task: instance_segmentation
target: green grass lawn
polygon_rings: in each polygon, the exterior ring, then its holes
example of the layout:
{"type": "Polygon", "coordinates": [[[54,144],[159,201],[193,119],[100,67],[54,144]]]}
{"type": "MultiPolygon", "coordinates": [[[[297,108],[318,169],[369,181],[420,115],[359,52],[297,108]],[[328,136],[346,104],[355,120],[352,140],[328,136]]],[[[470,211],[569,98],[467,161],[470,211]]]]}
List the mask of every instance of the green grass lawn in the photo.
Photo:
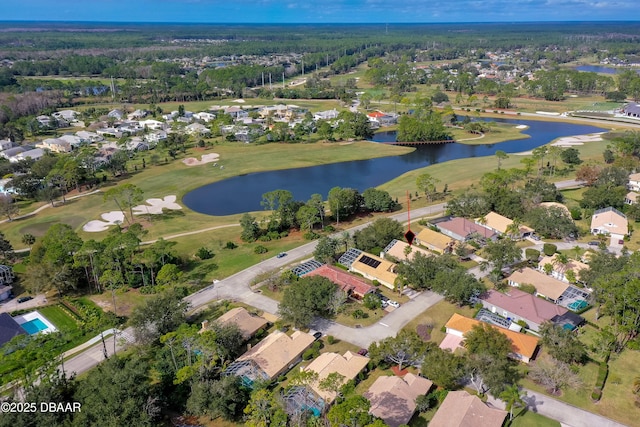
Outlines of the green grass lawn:
{"type": "MultiPolygon", "coordinates": [[[[519,415],[511,422],[510,427],[560,427],[560,423],[556,421],[539,414],[529,411],[525,411],[519,415]]],[[[507,418],[508,421],[508,415],[507,418]]]]}
{"type": "Polygon", "coordinates": [[[78,323],[58,305],[51,305],[44,307],[38,308],[39,312],[52,323],[55,325],[58,330],[65,331],[73,330],[78,328],[78,323]]]}
{"type": "Polygon", "coordinates": [[[467,317],[471,317],[476,310],[468,306],[460,307],[443,300],[429,308],[408,323],[403,329],[416,332],[416,327],[420,324],[430,324],[434,325],[433,329],[431,332],[431,341],[437,344],[441,342],[445,335],[445,333],[441,330],[449,319],[455,312],[467,317]]]}

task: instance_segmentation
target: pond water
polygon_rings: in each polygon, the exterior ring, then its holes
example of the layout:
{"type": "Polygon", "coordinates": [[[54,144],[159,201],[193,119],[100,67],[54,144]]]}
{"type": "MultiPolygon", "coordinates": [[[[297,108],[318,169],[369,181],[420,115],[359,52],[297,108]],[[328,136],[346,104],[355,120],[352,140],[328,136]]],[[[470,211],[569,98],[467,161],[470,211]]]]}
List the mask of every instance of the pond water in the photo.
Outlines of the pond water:
{"type": "MultiPolygon", "coordinates": [[[[576,66],[575,69],[579,71],[592,72],[610,74],[616,74],[621,72],[625,70],[625,68],[615,68],[603,66],[589,65],[576,66]]],[[[640,70],[636,70],[639,74],[640,74],[640,70]]]]}
{"type": "MultiPolygon", "coordinates": [[[[182,200],[185,205],[196,212],[219,216],[262,210],[260,203],[262,194],[277,189],[285,189],[291,191],[296,200],[308,200],[311,194],[318,193],[326,198],[328,191],[335,186],[355,188],[360,191],[377,186],[391,180],[408,171],[441,162],[463,158],[489,156],[500,150],[510,153],[526,151],[545,144],[559,137],[585,134],[604,131],[593,126],[556,122],[549,122],[512,119],[493,119],[497,122],[530,126],[523,132],[531,137],[527,139],[506,141],[498,144],[470,145],[455,143],[432,145],[418,145],[415,151],[404,155],[283,170],[253,173],[234,177],[200,187],[186,194],[182,200]]],[[[374,141],[395,141],[395,132],[383,132],[375,134],[374,141]]]]}

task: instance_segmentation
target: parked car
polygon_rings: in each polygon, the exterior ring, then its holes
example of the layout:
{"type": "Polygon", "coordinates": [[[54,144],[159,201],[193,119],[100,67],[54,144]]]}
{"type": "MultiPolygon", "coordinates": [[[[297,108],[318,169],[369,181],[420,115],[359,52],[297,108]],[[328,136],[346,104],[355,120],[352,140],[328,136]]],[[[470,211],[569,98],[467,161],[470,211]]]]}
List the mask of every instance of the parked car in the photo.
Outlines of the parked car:
{"type": "Polygon", "coordinates": [[[358,350],[357,354],[363,356],[367,356],[368,352],[368,350],[364,348],[360,348],[362,349],[358,350]]]}
{"type": "Polygon", "coordinates": [[[599,246],[600,242],[598,241],[590,241],[589,240],[588,245],[593,246],[599,246]]]}
{"type": "Polygon", "coordinates": [[[33,299],[33,297],[29,296],[25,296],[17,299],[17,300],[18,303],[22,303],[33,299]]]}
{"type": "Polygon", "coordinates": [[[401,305],[399,303],[393,300],[389,300],[388,303],[389,306],[396,308],[397,308],[401,305]]]}
{"type": "Polygon", "coordinates": [[[287,254],[286,252],[282,252],[276,255],[278,256],[275,257],[279,258],[282,258],[288,255],[287,254]]]}

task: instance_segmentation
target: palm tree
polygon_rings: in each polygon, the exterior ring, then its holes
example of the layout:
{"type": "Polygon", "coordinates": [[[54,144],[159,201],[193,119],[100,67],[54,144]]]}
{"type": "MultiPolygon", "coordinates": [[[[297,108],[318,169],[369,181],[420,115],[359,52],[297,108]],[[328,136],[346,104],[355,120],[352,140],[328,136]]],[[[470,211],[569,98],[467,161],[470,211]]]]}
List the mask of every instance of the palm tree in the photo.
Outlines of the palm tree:
{"type": "Polygon", "coordinates": [[[522,398],[527,395],[526,391],[521,392],[516,383],[512,385],[508,387],[501,393],[498,397],[506,403],[506,410],[509,411],[510,419],[512,421],[514,417],[513,412],[514,407],[519,406],[525,408],[526,404],[522,398]]]}

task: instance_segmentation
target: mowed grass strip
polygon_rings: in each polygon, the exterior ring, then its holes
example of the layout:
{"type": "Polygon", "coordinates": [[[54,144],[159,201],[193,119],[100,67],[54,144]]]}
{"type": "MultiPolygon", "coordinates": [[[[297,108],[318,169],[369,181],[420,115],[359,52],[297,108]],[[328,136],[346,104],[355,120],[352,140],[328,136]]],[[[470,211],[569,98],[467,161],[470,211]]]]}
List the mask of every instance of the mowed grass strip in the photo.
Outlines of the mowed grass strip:
{"type": "Polygon", "coordinates": [[[57,328],[62,331],[68,331],[78,329],[78,324],[75,319],[68,315],[60,306],[56,305],[50,305],[42,308],[38,308],[38,311],[57,328]]]}

